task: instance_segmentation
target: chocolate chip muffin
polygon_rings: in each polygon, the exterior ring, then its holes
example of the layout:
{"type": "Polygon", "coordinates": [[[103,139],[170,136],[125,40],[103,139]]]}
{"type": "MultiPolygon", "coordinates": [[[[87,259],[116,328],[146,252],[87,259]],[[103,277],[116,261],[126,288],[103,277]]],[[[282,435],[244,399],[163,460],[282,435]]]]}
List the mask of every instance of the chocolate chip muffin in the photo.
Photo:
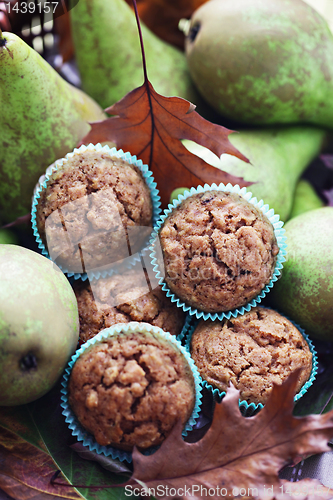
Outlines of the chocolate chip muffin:
{"type": "Polygon", "coordinates": [[[160,286],[149,291],[149,280],[144,272],[133,269],[123,273],[114,275],[89,282],[75,281],[73,287],[77,300],[80,320],[80,342],[83,343],[97,334],[101,330],[118,323],[126,323],[132,321],[145,322],[161,328],[175,336],[180,334],[185,321],[185,313],[167,298],[160,286]]]}
{"type": "Polygon", "coordinates": [[[76,150],[65,158],[47,182],[46,188],[41,191],[36,210],[36,224],[41,239],[52,259],[59,265],[70,272],[79,273],[102,266],[108,266],[125,258],[141,249],[152,223],[153,209],[150,191],[139,168],[105,150],[86,149],[82,151],[76,150]]]}
{"type": "Polygon", "coordinates": [[[270,281],[273,275],[279,250],[273,226],[264,213],[239,194],[215,190],[211,190],[190,196],[181,202],[166,218],[159,234],[165,269],[165,281],[172,292],[188,305],[201,311],[212,313],[224,312],[246,305],[260,293],[270,281]]]}
{"type": "Polygon", "coordinates": [[[135,446],[142,450],[159,444],[170,434],[172,429],[180,419],[184,425],[192,415],[196,399],[196,386],[190,365],[176,342],[170,341],[171,336],[167,334],[161,335],[160,330],[147,324],[133,322],[125,325],[118,325],[119,328],[106,338],[102,338],[86,348],[76,361],[71,372],[68,385],[69,404],[82,426],[93,435],[98,444],[103,445],[130,451],[135,446]]]}
{"type": "Polygon", "coordinates": [[[297,388],[297,393],[309,378],[312,370],[312,354],[308,344],[300,331],[287,319],[275,311],[267,308],[257,307],[244,314],[228,320],[218,321],[201,321],[196,328],[191,338],[190,347],[191,355],[202,377],[207,383],[223,392],[227,391],[230,381],[240,392],[240,398],[250,403],[265,403],[271,392],[273,384],[280,384],[294,371],[298,368],[302,368],[299,378],[297,388]]]}

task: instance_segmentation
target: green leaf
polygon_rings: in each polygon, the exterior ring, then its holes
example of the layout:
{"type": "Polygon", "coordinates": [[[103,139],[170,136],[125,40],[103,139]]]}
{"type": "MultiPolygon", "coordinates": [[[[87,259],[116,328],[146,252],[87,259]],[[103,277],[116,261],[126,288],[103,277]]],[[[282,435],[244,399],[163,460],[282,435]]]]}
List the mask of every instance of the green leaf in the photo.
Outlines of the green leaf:
{"type": "Polygon", "coordinates": [[[51,483],[51,479],[57,470],[56,466],[48,453],[34,446],[17,434],[5,428],[0,425],[0,488],[18,500],[49,500],[58,497],[74,500],[81,498],[73,488],[68,488],[67,484],[54,486],[51,483]]]}
{"type": "Polygon", "coordinates": [[[120,500],[126,498],[123,488],[101,488],[113,484],[119,484],[127,481],[127,477],[117,475],[103,469],[100,465],[95,462],[85,460],[78,455],[70,446],[76,442],[66,424],[60,405],[60,388],[58,386],[41,399],[29,405],[29,411],[33,420],[38,428],[44,443],[48,451],[59,468],[70,483],[76,485],[94,486],[97,485],[102,489],[94,490],[82,487],[76,487],[81,495],[88,500],[120,500]]]}
{"type": "MultiPolygon", "coordinates": [[[[28,410],[27,404],[22,406],[8,407],[0,407],[0,428],[5,429],[19,436],[29,443],[38,448],[39,450],[46,451],[43,441],[28,410]]],[[[0,434],[0,442],[2,442],[1,436],[0,434]]]]}
{"type": "MultiPolygon", "coordinates": [[[[60,469],[64,477],[58,476],[57,482],[66,483],[66,478],[69,483],[74,485],[82,497],[88,500],[121,500],[126,498],[124,488],[104,488],[113,484],[125,483],[128,477],[119,475],[106,470],[96,462],[84,459],[70,447],[76,442],[68,428],[60,406],[60,388],[58,384],[53,390],[40,399],[30,404],[17,407],[0,408],[0,445],[2,443],[4,432],[1,432],[1,427],[35,446],[40,450],[48,453],[55,463],[55,469],[60,469]],[[99,489],[90,489],[86,487],[98,485],[99,489]]],[[[0,463],[2,458],[0,447],[0,463]]],[[[25,497],[17,497],[18,500],[25,497]]],[[[68,491],[73,491],[70,487],[68,491]]]]}

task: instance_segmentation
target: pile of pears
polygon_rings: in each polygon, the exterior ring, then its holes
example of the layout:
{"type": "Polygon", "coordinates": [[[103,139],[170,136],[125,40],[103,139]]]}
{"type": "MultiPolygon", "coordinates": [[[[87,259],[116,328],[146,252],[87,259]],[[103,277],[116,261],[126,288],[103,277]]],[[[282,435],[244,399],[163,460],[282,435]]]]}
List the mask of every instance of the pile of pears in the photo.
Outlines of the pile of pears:
{"type": "MultiPolygon", "coordinates": [[[[184,147],[216,167],[252,182],[251,191],[258,199],[262,199],[285,221],[288,249],[282,276],[271,292],[271,304],[297,322],[314,338],[333,341],[333,207],[326,207],[311,185],[300,177],[328,143],[330,131],[333,127],[333,36],[325,20],[301,0],[210,0],[196,10],[191,19],[182,23],[185,35],[185,52],[168,44],[141,24],[149,79],[158,93],[165,95],[182,97],[194,103],[202,116],[221,125],[236,123],[238,132],[229,136],[231,142],[250,160],[250,164],[226,153],[219,158],[210,151],[190,141],[184,141],[184,147]]],[[[48,166],[74,149],[90,129],[90,123],[106,119],[105,109],[142,84],[144,78],[137,25],[133,11],[124,0],[81,0],[72,5],[70,15],[76,62],[82,82],[82,90],[70,85],[33,49],[14,33],[0,33],[0,227],[30,213],[34,186],[48,166]]],[[[5,261],[16,261],[16,234],[0,228],[0,268],[6,269],[5,261]]],[[[0,339],[8,330],[8,318],[5,326],[5,301],[0,302],[0,339]]],[[[17,273],[20,278],[11,280],[10,286],[13,293],[24,289],[23,274],[17,273]]],[[[40,278],[37,273],[34,287],[42,289],[44,277],[40,278]]],[[[77,325],[72,327],[72,339],[77,337],[77,325]]],[[[191,187],[179,186],[178,192],[191,187]]],[[[74,350],[71,342],[68,351],[74,350]]]]}

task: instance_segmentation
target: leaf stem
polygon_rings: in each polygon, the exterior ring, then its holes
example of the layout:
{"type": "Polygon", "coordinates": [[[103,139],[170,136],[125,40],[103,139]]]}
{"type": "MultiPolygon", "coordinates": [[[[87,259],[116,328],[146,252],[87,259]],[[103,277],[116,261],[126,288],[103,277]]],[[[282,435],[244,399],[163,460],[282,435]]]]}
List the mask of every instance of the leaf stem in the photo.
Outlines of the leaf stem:
{"type": "Polygon", "coordinates": [[[150,84],[148,78],[146,62],[144,47],[142,34],[139,16],[137,6],[136,0],[132,0],[133,5],[139,34],[140,43],[142,58],[143,69],[144,75],[144,84],[146,87],[148,100],[150,109],[151,123],[151,143],[149,163],[149,167],[151,168],[153,157],[154,144],[155,128],[154,114],[153,109],[151,95],[150,84]]]}
{"type": "Polygon", "coordinates": [[[136,0],[132,0],[133,5],[137,24],[140,42],[141,51],[142,57],[143,70],[144,74],[144,79],[146,83],[148,79],[147,71],[145,54],[143,40],[140,22],[139,15],[138,13],[136,0]]]}

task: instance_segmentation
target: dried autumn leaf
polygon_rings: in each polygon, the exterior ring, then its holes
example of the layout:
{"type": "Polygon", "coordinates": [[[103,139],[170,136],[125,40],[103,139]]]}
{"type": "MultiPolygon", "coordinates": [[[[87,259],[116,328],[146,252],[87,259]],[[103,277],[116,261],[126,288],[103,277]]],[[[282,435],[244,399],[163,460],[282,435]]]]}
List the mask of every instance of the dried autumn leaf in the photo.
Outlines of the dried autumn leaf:
{"type": "Polygon", "coordinates": [[[196,112],[194,105],[184,99],[177,97],[165,97],[156,92],[149,81],[145,80],[144,84],[130,92],[122,99],[106,110],[112,116],[105,120],[92,123],[92,128],[81,143],[113,142],[120,148],[136,156],[149,166],[152,171],[160,193],[163,206],[168,206],[171,192],[178,187],[190,187],[199,185],[217,183],[226,183],[238,184],[242,187],[252,184],[243,179],[229,174],[210,165],[200,158],[189,152],[180,141],[186,138],[208,148],[218,156],[227,153],[248,161],[229,141],[228,136],[233,131],[207,121],[196,112]]]}
{"type": "Polygon", "coordinates": [[[312,454],[328,451],[327,441],[333,436],[333,411],[320,415],[312,415],[304,417],[293,417],[293,403],[298,375],[298,371],[292,374],[281,386],[275,386],[265,407],[255,416],[246,418],[241,415],[238,404],[239,392],[231,387],[222,403],[216,406],[211,427],[201,440],[195,443],[185,443],[181,436],[181,425],[177,426],[155,454],[146,457],[134,449],[133,456],[134,473],[127,489],[131,487],[150,488],[150,492],[154,497],[154,490],[159,492],[158,498],[164,497],[188,499],[205,498],[210,488],[209,498],[214,499],[224,497],[233,498],[237,497],[269,500],[292,499],[314,500],[333,497],[333,491],[322,485],[316,480],[308,479],[293,483],[279,479],[278,474],[283,466],[312,454]]]}
{"type": "MultiPolygon", "coordinates": [[[[194,11],[208,0],[138,0],[137,2],[140,19],[144,22],[149,29],[162,39],[184,50],[184,42],[185,38],[183,33],[179,30],[178,25],[180,18],[189,19],[192,15],[194,11]]],[[[129,5],[132,6],[132,0],[126,0],[129,5]]]]}
{"type": "Polygon", "coordinates": [[[6,7],[6,5],[4,2],[0,2],[0,29],[3,31],[9,31],[11,30],[11,26],[8,14],[6,7]]]}

